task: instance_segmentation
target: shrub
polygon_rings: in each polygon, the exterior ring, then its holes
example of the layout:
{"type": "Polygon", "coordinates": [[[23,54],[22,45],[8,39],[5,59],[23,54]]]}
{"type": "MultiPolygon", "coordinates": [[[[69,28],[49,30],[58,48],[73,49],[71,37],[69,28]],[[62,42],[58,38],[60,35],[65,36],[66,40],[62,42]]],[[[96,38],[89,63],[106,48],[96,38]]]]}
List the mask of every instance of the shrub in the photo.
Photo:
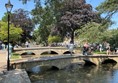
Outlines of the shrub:
{"type": "Polygon", "coordinates": [[[48,43],[56,43],[61,42],[61,37],[57,36],[49,36],[48,39],[48,43]]]}

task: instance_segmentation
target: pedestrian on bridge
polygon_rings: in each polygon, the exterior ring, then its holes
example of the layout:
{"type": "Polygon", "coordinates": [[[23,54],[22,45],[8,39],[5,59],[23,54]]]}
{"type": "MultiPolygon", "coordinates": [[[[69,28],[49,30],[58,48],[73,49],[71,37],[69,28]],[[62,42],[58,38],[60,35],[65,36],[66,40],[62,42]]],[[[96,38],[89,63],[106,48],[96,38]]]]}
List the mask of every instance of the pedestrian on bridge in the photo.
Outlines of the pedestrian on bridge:
{"type": "Polygon", "coordinates": [[[88,42],[85,42],[83,46],[83,55],[88,55],[89,47],[89,46],[88,42]]]}
{"type": "Polygon", "coordinates": [[[67,46],[67,47],[70,52],[72,57],[72,55],[73,51],[75,47],[73,43],[72,42],[71,40],[70,42],[67,46]]]}
{"type": "Polygon", "coordinates": [[[106,44],[106,54],[109,55],[111,51],[110,48],[111,50],[110,45],[107,41],[106,44]]]}
{"type": "Polygon", "coordinates": [[[29,45],[29,42],[27,41],[26,40],[25,45],[28,49],[29,45]]]}

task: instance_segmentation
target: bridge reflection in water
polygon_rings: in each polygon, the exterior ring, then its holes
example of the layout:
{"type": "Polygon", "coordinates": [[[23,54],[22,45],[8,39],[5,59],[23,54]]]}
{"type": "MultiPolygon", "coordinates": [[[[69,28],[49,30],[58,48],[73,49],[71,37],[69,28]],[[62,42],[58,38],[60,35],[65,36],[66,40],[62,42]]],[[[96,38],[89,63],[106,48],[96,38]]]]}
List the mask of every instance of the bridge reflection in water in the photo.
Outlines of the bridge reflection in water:
{"type": "Polygon", "coordinates": [[[115,66],[106,65],[102,66],[102,64],[100,67],[98,66],[85,67],[81,67],[77,66],[76,68],[66,69],[58,71],[50,70],[51,71],[42,72],[38,74],[30,73],[29,76],[31,80],[32,83],[118,83],[118,64],[116,68],[113,67],[115,66]]]}

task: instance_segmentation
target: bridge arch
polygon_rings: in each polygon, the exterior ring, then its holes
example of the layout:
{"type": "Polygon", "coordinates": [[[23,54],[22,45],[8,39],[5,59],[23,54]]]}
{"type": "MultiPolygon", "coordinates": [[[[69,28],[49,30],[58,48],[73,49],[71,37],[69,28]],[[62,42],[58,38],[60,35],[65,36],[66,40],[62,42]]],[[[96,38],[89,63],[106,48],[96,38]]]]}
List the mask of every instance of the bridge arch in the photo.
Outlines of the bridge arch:
{"type": "Polygon", "coordinates": [[[60,69],[56,66],[46,65],[36,65],[27,70],[29,72],[37,73],[49,70],[58,70],[60,69]]]}
{"type": "Polygon", "coordinates": [[[51,54],[59,54],[57,52],[53,51],[44,51],[39,55],[51,54]]]}
{"type": "Polygon", "coordinates": [[[58,70],[60,69],[56,66],[51,66],[51,68],[49,69],[54,70],[58,70]]]}
{"type": "Polygon", "coordinates": [[[31,52],[28,51],[26,52],[24,52],[20,55],[35,55],[35,53],[30,51],[31,52]]]}
{"type": "Polygon", "coordinates": [[[117,61],[113,59],[105,59],[105,60],[100,63],[102,64],[114,63],[113,64],[115,63],[116,65],[117,61]]]}
{"type": "MultiPolygon", "coordinates": [[[[66,51],[62,54],[71,54],[71,52],[70,51],[66,51]]],[[[75,54],[73,51],[72,54],[75,54]]]]}
{"type": "Polygon", "coordinates": [[[28,51],[26,52],[24,52],[21,54],[20,55],[22,58],[31,57],[35,55],[36,55],[36,54],[30,51],[31,52],[28,51]]]}
{"type": "Polygon", "coordinates": [[[85,61],[84,67],[85,66],[93,66],[91,65],[97,66],[97,64],[89,60],[82,59],[85,61]]]}

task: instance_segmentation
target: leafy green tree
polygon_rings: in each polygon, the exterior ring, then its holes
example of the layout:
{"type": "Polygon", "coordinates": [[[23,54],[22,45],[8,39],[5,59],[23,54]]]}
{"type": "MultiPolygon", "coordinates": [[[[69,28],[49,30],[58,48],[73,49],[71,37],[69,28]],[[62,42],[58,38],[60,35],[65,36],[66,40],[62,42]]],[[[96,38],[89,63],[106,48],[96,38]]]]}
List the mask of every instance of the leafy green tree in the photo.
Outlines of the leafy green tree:
{"type": "Polygon", "coordinates": [[[50,33],[49,32],[48,28],[42,27],[40,28],[37,29],[39,30],[35,30],[33,34],[33,37],[37,44],[43,44],[45,46],[49,45],[48,44],[48,37],[50,33]]]}
{"type": "Polygon", "coordinates": [[[8,20],[8,13],[4,13],[4,17],[3,15],[2,20],[3,22],[7,22],[8,20]]]}
{"type": "MultiPolygon", "coordinates": [[[[86,25],[82,26],[81,25],[82,29],[77,30],[77,31],[75,32],[79,34],[77,35],[79,39],[82,39],[84,42],[86,40],[91,43],[98,42],[100,42],[101,38],[100,40],[100,36],[102,36],[102,34],[105,30],[104,29],[101,25],[101,24],[93,22],[89,22],[91,23],[87,23],[86,25]],[[83,28],[83,27],[84,27],[85,28],[83,28]]],[[[81,41],[82,40],[80,40],[80,41],[81,41]]]]}
{"type": "Polygon", "coordinates": [[[113,35],[111,39],[110,37],[110,41],[109,41],[111,45],[118,48],[118,41],[117,43],[118,39],[118,29],[114,29],[113,31],[112,29],[112,35],[113,35]]]}
{"type": "Polygon", "coordinates": [[[111,18],[112,15],[118,12],[118,1],[116,0],[105,0],[104,2],[99,5],[96,9],[101,13],[103,13],[107,14],[107,18],[111,18]]]}
{"type": "Polygon", "coordinates": [[[114,47],[118,47],[118,41],[117,43],[118,39],[118,29],[110,29],[112,30],[107,30],[103,33],[103,37],[102,35],[101,38],[103,41],[106,41],[110,43],[111,47],[114,46],[114,47]]]}
{"type": "Polygon", "coordinates": [[[82,28],[78,30],[76,30],[76,34],[79,34],[76,36],[85,39],[83,40],[87,40],[91,43],[98,42],[103,42],[103,38],[104,40],[103,35],[104,37],[105,33],[108,29],[108,27],[110,27],[112,22],[110,20],[106,20],[102,18],[101,21],[101,22],[90,22],[80,27],[82,27],[82,28]],[[102,25],[102,21],[106,21],[104,25],[103,23],[102,25]]]}
{"type": "Polygon", "coordinates": [[[84,26],[82,27],[85,27],[75,32],[80,34],[79,35],[78,37],[80,40],[78,41],[82,41],[86,40],[90,43],[95,43],[95,42],[99,43],[103,43],[105,41],[109,42],[112,48],[113,47],[118,47],[118,41],[117,43],[118,39],[118,29],[111,29],[105,28],[101,26],[103,24],[97,24],[99,23],[91,22],[93,23],[88,23],[84,26]]]}
{"type": "MultiPolygon", "coordinates": [[[[104,14],[107,16],[104,18],[111,19],[114,14],[118,13],[118,1],[116,0],[105,0],[104,2],[99,5],[96,9],[101,13],[99,14],[104,14]]],[[[105,32],[102,38],[103,39],[108,41],[108,43],[109,41],[112,46],[114,45],[118,46],[117,42],[118,40],[117,41],[118,33],[117,35],[118,31],[117,29],[112,29],[114,30],[107,30],[106,33],[105,32]]]]}
{"type": "MultiPolygon", "coordinates": [[[[16,27],[12,24],[10,24],[10,42],[14,43],[18,43],[18,42],[21,37],[22,32],[23,32],[21,28],[20,27],[16,27]]],[[[8,30],[8,26],[6,22],[4,22],[0,21],[0,40],[4,42],[7,42],[8,34],[7,35],[8,30]]]]}
{"type": "MultiPolygon", "coordinates": [[[[50,12],[51,11],[46,8],[37,8],[37,12],[36,9],[32,10],[33,19],[36,24],[39,25],[38,28],[38,30],[36,34],[38,34],[36,38],[35,36],[36,40],[36,42],[40,43],[41,45],[41,43],[45,45],[48,45],[48,40],[47,42],[48,38],[48,37],[50,33],[51,28],[50,30],[50,28],[53,20],[54,19],[50,17],[52,17],[50,12]],[[38,12],[41,11],[43,12],[38,12]]],[[[34,32],[33,34],[35,34],[34,32]]]]}
{"type": "Polygon", "coordinates": [[[33,9],[31,13],[33,17],[33,20],[35,24],[39,25],[39,28],[36,34],[39,34],[37,35],[39,36],[35,37],[37,42],[40,43],[47,45],[48,45],[48,40],[47,42],[48,38],[48,37],[53,29],[52,29],[55,25],[57,21],[58,18],[59,20],[59,12],[58,11],[61,6],[61,0],[46,0],[48,1],[44,0],[47,1],[45,3],[45,7],[42,7],[41,4],[37,4],[37,2],[35,8],[33,9]]]}
{"type": "Polygon", "coordinates": [[[27,39],[31,38],[31,33],[34,29],[34,24],[32,20],[29,15],[30,13],[29,12],[22,9],[17,9],[17,11],[16,9],[12,15],[11,20],[11,22],[16,26],[18,26],[22,28],[23,32],[22,36],[21,34],[22,37],[21,42],[25,42],[27,39]]]}
{"type": "MultiPolygon", "coordinates": [[[[93,21],[95,21],[93,20],[97,18],[97,13],[92,10],[92,6],[90,4],[86,4],[86,1],[84,0],[45,0],[44,3],[45,1],[45,5],[43,8],[40,1],[42,0],[33,0],[36,1],[35,9],[32,10],[32,13],[34,22],[39,24],[41,29],[42,28],[44,28],[40,30],[42,30],[45,28],[43,27],[48,28],[49,26],[56,25],[52,27],[51,27],[49,31],[50,31],[52,36],[57,35],[61,36],[63,41],[63,38],[68,34],[70,35],[72,43],[73,41],[74,43],[74,34],[75,30],[80,29],[82,25],[86,24],[88,22],[93,21]]],[[[28,1],[26,0],[21,0],[25,3],[28,1]]],[[[44,38],[42,37],[40,36],[40,38],[44,38]]]]}
{"type": "Polygon", "coordinates": [[[56,43],[61,42],[61,38],[58,36],[49,36],[48,38],[48,42],[51,43],[56,43]]]}
{"type": "Polygon", "coordinates": [[[94,20],[98,18],[97,13],[92,10],[92,6],[90,4],[86,4],[86,1],[84,0],[64,0],[63,5],[63,6],[60,12],[61,12],[61,17],[58,23],[56,24],[58,24],[55,30],[58,31],[55,33],[61,33],[58,35],[65,36],[68,34],[70,35],[71,41],[73,44],[74,42],[74,34],[75,30],[83,28],[81,26],[86,24],[87,23],[91,21],[96,21],[94,20]]]}
{"type": "MultiPolygon", "coordinates": [[[[30,35],[34,28],[34,24],[32,20],[29,15],[29,12],[22,9],[18,9],[16,10],[11,14],[10,18],[10,22],[14,24],[15,27],[17,27],[17,26],[21,28],[23,31],[23,33],[21,35],[21,40],[19,41],[24,42],[27,40],[25,39],[31,38],[31,35],[30,35]]],[[[2,21],[7,22],[7,12],[4,17],[3,16],[2,21]]]]}

